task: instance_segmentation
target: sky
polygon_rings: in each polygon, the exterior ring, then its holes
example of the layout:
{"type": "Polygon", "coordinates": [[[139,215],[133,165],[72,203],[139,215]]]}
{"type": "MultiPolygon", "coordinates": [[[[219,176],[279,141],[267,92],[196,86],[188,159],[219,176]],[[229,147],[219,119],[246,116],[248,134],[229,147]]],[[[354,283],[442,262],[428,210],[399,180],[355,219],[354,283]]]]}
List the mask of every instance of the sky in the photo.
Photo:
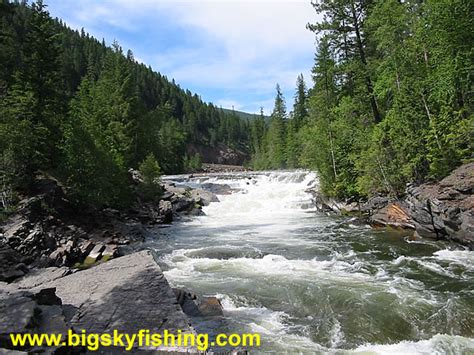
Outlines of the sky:
{"type": "Polygon", "coordinates": [[[318,18],[309,0],[216,0],[210,1],[168,0],[44,0],[51,15],[62,19],[73,29],[83,29],[101,41],[103,37],[108,45],[116,39],[125,51],[132,49],[135,59],[148,65],[170,79],[174,79],[180,86],[200,95],[203,100],[227,108],[256,113],[263,107],[266,115],[272,112],[275,94],[275,85],[279,83],[285,96],[288,108],[292,108],[297,76],[302,73],[308,86],[312,85],[310,71],[314,61],[315,37],[306,27],[307,22],[315,23],[318,18]]]}

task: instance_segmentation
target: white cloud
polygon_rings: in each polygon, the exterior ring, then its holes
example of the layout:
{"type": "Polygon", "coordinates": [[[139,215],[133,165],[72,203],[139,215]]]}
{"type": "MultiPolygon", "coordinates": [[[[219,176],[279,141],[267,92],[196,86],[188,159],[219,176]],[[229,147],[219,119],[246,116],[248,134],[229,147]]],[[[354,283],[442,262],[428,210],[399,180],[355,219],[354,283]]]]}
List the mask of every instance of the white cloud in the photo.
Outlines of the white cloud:
{"type": "Polygon", "coordinates": [[[232,99],[220,99],[215,102],[215,104],[216,106],[225,108],[230,109],[240,110],[244,107],[240,103],[232,99]]]}
{"type": "MultiPolygon", "coordinates": [[[[83,23],[85,27],[98,29],[93,34],[99,33],[105,37],[100,28],[100,22],[130,32],[136,31],[146,24],[147,28],[162,31],[164,17],[169,21],[185,30],[198,33],[201,40],[196,43],[187,43],[180,48],[178,44],[164,50],[151,47],[146,50],[136,50],[133,44],[119,39],[125,48],[131,47],[137,57],[168,77],[173,78],[184,87],[203,88],[227,91],[246,90],[249,95],[266,95],[266,104],[273,97],[275,84],[280,83],[290,102],[289,94],[294,88],[297,75],[302,72],[309,81],[309,72],[314,52],[314,34],[305,28],[307,22],[316,22],[317,16],[309,0],[292,0],[282,1],[260,0],[216,0],[212,1],[170,0],[105,0],[101,1],[83,0],[78,2],[62,1],[60,6],[69,7],[74,14],[73,23],[83,23]]],[[[257,112],[260,106],[249,108],[250,102],[239,106],[257,112]]],[[[107,42],[111,42],[114,37],[107,36],[107,42]]],[[[223,95],[222,101],[226,101],[228,96],[223,95]]],[[[153,37],[153,30],[149,35],[153,37]]]]}

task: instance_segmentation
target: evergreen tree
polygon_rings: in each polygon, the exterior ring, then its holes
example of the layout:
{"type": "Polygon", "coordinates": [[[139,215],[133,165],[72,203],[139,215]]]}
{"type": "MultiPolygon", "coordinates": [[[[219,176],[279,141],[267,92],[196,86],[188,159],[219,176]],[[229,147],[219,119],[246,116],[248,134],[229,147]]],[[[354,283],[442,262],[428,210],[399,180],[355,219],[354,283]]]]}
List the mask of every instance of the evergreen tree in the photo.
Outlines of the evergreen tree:
{"type": "Polygon", "coordinates": [[[279,85],[277,83],[276,88],[276,94],[274,108],[270,118],[269,127],[266,139],[266,146],[269,163],[269,167],[277,169],[285,167],[286,163],[285,145],[286,139],[286,106],[284,98],[279,85]]]}
{"type": "Polygon", "coordinates": [[[159,179],[161,175],[161,170],[159,165],[156,159],[151,152],[139,166],[139,171],[143,180],[140,186],[140,191],[145,199],[154,201],[158,200],[161,196],[162,192],[162,188],[159,179]]]}
{"type": "Polygon", "coordinates": [[[292,117],[294,121],[295,128],[298,129],[301,127],[306,120],[308,116],[307,99],[307,91],[305,82],[302,74],[300,74],[297,79],[296,92],[294,104],[293,109],[293,115],[292,117]]]}

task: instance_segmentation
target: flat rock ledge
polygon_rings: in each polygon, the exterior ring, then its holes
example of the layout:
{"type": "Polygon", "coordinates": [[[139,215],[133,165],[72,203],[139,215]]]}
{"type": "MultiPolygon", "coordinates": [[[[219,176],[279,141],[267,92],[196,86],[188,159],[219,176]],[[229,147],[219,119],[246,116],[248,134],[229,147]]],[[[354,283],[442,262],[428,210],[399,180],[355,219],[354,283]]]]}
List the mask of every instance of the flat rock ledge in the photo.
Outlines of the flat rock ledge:
{"type": "MultiPolygon", "coordinates": [[[[35,294],[44,289],[55,289],[56,294],[62,302],[64,317],[69,326],[78,334],[84,329],[88,333],[111,333],[115,330],[124,333],[136,333],[141,329],[149,329],[151,333],[162,333],[165,329],[175,334],[180,330],[182,334],[195,332],[179,304],[173,291],[164,276],[160,268],[156,263],[151,252],[146,250],[138,252],[112,260],[89,269],[69,274],[65,273],[65,268],[50,268],[38,270],[24,278],[5,286],[4,293],[4,299],[26,291],[35,294]]],[[[193,348],[163,348],[149,350],[181,352],[196,352],[193,348]]]]}

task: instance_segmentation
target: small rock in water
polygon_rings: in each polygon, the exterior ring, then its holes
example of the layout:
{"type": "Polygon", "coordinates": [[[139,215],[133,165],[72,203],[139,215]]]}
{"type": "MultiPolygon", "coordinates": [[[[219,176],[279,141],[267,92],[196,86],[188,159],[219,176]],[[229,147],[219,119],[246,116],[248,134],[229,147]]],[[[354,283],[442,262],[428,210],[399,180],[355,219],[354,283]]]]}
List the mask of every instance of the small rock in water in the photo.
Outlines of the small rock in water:
{"type": "Polygon", "coordinates": [[[193,293],[186,289],[178,288],[174,288],[173,290],[176,296],[178,304],[180,305],[184,313],[190,316],[195,317],[223,317],[223,309],[222,305],[220,301],[217,297],[199,297],[193,293]]]}

